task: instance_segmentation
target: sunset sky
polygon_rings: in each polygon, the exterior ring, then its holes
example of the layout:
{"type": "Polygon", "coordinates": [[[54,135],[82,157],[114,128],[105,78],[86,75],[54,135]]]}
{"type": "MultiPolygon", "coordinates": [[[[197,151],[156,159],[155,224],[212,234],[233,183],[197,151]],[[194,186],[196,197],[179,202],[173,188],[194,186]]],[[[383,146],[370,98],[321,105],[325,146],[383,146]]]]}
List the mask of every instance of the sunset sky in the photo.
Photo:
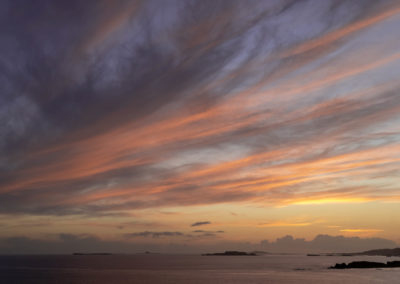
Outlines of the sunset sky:
{"type": "Polygon", "coordinates": [[[49,252],[56,247],[63,252],[88,249],[92,250],[188,252],[227,248],[253,248],[280,251],[288,241],[294,250],[306,244],[308,248],[320,238],[353,242],[353,247],[322,246],[326,250],[347,250],[400,245],[400,1],[355,0],[269,1],[156,1],[25,1],[3,0],[0,6],[0,253],[49,252]]]}

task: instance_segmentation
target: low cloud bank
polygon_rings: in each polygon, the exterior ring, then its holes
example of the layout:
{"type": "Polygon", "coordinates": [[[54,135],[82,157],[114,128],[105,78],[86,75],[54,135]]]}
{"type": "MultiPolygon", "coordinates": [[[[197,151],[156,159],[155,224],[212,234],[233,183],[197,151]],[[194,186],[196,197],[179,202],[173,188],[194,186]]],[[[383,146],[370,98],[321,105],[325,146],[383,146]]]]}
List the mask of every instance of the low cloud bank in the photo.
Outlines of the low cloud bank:
{"type": "Polygon", "coordinates": [[[371,249],[388,248],[392,248],[396,246],[396,243],[390,240],[382,238],[370,238],[350,237],[340,236],[318,235],[312,240],[308,241],[302,238],[294,238],[289,235],[278,239],[274,242],[270,242],[267,240],[262,240],[261,245],[264,250],[275,252],[357,252],[371,249]]]}
{"type": "Polygon", "coordinates": [[[203,242],[199,239],[187,238],[188,234],[180,233],[164,234],[154,237],[155,232],[149,232],[147,242],[139,242],[134,237],[132,241],[104,240],[92,235],[59,234],[50,240],[42,239],[36,239],[20,236],[5,238],[0,239],[0,254],[69,254],[75,252],[88,252],[137,253],[148,251],[167,253],[198,253],[231,250],[242,250],[246,251],[261,250],[274,253],[341,252],[357,252],[371,249],[388,248],[393,248],[400,245],[390,240],[381,238],[367,238],[321,235],[316,236],[313,240],[308,241],[301,238],[294,238],[290,236],[279,238],[272,242],[265,239],[259,243],[239,242],[234,242],[227,240],[222,241],[217,239],[213,242],[203,242]],[[163,243],[158,241],[161,237],[168,241],[163,243]]]}

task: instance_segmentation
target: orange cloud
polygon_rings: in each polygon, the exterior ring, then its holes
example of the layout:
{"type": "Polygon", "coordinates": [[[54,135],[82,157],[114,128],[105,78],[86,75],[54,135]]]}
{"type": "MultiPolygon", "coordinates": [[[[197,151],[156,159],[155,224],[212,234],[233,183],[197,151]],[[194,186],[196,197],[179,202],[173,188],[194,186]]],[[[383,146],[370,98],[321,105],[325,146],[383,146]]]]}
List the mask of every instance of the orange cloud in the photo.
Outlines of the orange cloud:
{"type": "Polygon", "coordinates": [[[343,232],[356,233],[370,233],[381,232],[384,230],[374,229],[342,229],[339,231],[343,232]]]}
{"type": "Polygon", "coordinates": [[[260,227],[303,227],[312,225],[314,223],[308,222],[291,223],[278,221],[276,222],[266,223],[258,225],[260,227]]]}

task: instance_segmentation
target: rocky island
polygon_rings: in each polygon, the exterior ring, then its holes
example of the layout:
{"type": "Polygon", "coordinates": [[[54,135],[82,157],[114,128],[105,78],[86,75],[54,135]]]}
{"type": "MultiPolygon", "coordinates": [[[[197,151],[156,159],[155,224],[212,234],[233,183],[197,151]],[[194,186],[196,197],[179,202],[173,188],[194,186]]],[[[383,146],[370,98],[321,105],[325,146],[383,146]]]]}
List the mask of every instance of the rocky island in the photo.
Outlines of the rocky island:
{"type": "Polygon", "coordinates": [[[356,261],[354,262],[350,262],[349,264],[343,263],[338,263],[337,262],[335,266],[330,267],[330,269],[342,269],[361,268],[389,268],[400,267],[400,261],[390,261],[386,263],[377,262],[363,261],[356,261]]]}

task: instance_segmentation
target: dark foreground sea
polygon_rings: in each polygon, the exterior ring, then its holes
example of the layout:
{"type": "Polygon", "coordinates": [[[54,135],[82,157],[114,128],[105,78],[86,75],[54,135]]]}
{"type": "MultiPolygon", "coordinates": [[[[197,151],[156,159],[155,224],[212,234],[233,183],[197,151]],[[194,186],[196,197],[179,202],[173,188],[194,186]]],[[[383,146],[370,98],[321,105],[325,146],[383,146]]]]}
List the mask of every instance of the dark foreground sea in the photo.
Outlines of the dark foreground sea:
{"type": "Polygon", "coordinates": [[[333,270],[327,268],[338,262],[348,262],[362,260],[383,262],[395,260],[400,260],[398,257],[345,256],[341,257],[333,256],[277,255],[251,256],[218,256],[145,254],[141,255],[89,255],[75,256],[71,255],[35,256],[0,256],[0,283],[10,284],[15,283],[86,283],[183,283],[187,284],[198,283],[336,283],[344,284],[349,283],[354,284],[363,283],[400,283],[400,268],[366,269],[333,270]]]}

